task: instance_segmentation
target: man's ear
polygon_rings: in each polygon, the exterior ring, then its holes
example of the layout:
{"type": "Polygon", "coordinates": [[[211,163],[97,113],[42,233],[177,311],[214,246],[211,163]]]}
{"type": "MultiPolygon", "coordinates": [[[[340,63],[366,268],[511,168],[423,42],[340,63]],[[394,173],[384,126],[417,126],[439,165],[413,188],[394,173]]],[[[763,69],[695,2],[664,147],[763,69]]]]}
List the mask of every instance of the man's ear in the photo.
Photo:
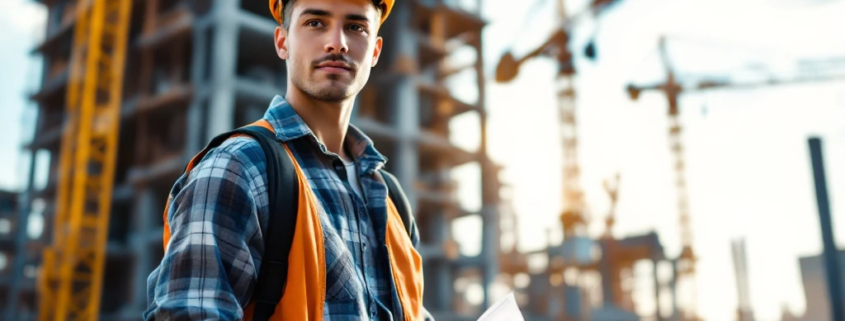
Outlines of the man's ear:
{"type": "Polygon", "coordinates": [[[277,54],[281,59],[286,60],[289,55],[287,47],[287,35],[288,31],[281,26],[277,26],[275,30],[275,36],[274,41],[277,54]]]}
{"type": "Polygon", "coordinates": [[[372,67],[375,67],[378,62],[380,55],[382,49],[383,41],[382,37],[378,36],[376,40],[375,47],[373,52],[372,63],[372,67]]]}

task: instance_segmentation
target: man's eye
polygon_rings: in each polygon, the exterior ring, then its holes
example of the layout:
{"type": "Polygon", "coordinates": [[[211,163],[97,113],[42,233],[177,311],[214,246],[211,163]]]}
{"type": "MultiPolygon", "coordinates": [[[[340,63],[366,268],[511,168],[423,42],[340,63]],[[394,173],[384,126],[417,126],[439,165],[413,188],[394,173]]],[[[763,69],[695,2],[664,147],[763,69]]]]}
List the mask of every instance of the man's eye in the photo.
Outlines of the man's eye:
{"type": "Polygon", "coordinates": [[[306,24],[310,27],[319,27],[321,26],[321,22],[314,20],[310,21],[306,24]]]}
{"type": "Polygon", "coordinates": [[[354,25],[354,24],[349,26],[349,29],[356,32],[365,32],[366,30],[363,26],[359,25],[354,25]]]}

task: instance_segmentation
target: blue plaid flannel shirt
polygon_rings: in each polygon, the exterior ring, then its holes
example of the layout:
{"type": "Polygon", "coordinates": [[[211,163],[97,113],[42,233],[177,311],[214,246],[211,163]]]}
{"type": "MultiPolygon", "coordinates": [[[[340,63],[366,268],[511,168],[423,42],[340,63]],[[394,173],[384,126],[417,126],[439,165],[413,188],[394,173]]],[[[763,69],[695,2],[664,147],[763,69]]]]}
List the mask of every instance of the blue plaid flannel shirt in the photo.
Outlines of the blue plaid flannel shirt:
{"type": "MultiPolygon", "coordinates": [[[[170,245],[160,264],[147,278],[148,307],[142,316],[146,320],[242,320],[244,308],[251,298],[264,252],[264,240],[260,226],[266,226],[269,219],[264,154],[258,143],[247,137],[230,138],[220,146],[210,151],[190,173],[179,178],[171,190],[171,201],[168,214],[171,233],[170,245]]],[[[344,144],[355,159],[364,198],[354,193],[345,177],[346,173],[339,156],[328,151],[289,104],[282,97],[276,96],[263,117],[274,127],[278,138],[290,147],[318,201],[323,232],[326,262],[326,300],[323,311],[325,320],[403,320],[402,311],[393,282],[384,239],[387,218],[386,203],[387,188],[383,181],[375,178],[374,172],[384,166],[386,159],[375,149],[371,140],[351,124],[344,144]]],[[[414,232],[411,238],[414,245],[418,245],[419,237],[414,232]]]]}

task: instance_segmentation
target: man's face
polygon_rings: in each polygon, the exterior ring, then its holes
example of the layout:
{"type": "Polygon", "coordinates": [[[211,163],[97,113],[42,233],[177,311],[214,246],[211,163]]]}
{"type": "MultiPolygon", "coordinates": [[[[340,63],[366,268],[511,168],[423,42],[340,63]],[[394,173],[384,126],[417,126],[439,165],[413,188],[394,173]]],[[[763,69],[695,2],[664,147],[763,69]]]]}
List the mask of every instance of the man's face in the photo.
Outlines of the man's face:
{"type": "Polygon", "coordinates": [[[362,89],[369,77],[370,71],[377,61],[383,41],[377,34],[380,18],[371,0],[297,0],[293,6],[289,22],[289,30],[280,27],[276,29],[276,46],[279,56],[287,61],[289,78],[294,86],[311,97],[322,101],[337,102],[353,96],[362,89]]]}

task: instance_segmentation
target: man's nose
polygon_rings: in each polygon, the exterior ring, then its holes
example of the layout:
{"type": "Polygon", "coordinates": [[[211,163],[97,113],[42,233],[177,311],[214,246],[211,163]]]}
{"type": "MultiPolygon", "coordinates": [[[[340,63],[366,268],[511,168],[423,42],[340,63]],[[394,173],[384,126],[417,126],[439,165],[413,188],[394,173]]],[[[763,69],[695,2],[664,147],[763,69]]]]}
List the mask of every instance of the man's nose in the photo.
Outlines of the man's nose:
{"type": "Polygon", "coordinates": [[[328,34],[328,38],[324,50],[328,53],[348,53],[348,46],[346,36],[342,27],[334,27],[328,34]]]}

